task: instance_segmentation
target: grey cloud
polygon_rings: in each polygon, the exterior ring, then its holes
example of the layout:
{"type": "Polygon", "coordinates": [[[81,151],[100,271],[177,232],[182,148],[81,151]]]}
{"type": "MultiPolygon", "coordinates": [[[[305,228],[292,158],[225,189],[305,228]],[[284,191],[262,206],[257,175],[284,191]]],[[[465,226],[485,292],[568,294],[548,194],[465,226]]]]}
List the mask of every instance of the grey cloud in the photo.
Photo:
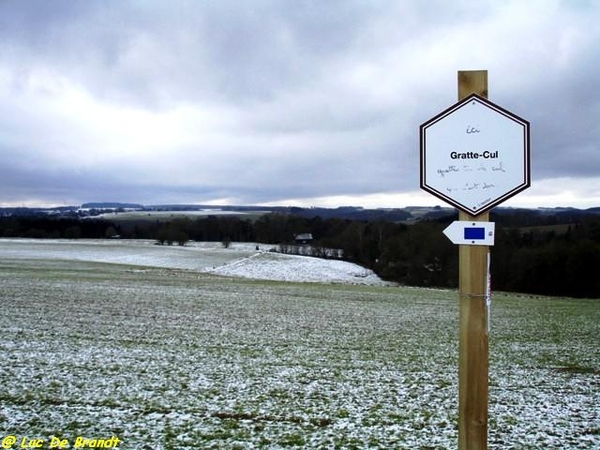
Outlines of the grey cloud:
{"type": "MultiPolygon", "coordinates": [[[[108,1],[54,1],[0,2],[0,128],[1,203],[37,195],[57,198],[75,192],[83,201],[100,198],[144,202],[232,198],[251,203],[335,195],[404,192],[418,189],[418,125],[456,101],[456,70],[489,69],[490,99],[531,121],[532,127],[533,173],[537,178],[595,176],[600,163],[600,132],[595,122],[600,112],[598,69],[600,61],[600,32],[596,31],[600,8],[594,4],[555,3],[542,10],[524,2],[319,1],[229,0],[216,2],[108,1]],[[107,119],[100,111],[78,110],[77,101],[87,106],[110,107],[115,116],[137,110],[161,116],[187,105],[183,142],[158,144],[137,139],[115,125],[101,127],[93,121],[107,119]],[[103,137],[102,132],[122,133],[103,137]]],[[[151,126],[168,128],[172,123],[155,119],[151,126]]],[[[142,125],[131,133],[144,133],[142,125]]]]}

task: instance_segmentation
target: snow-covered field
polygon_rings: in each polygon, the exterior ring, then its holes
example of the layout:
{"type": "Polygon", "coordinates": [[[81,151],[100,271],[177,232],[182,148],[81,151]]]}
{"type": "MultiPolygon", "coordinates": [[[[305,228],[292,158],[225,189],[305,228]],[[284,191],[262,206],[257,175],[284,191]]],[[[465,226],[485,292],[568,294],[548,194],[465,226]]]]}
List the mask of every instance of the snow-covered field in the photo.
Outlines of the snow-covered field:
{"type": "MultiPolygon", "coordinates": [[[[264,256],[253,248],[237,248],[235,258],[221,248],[180,249],[137,244],[124,253],[118,242],[79,242],[88,250],[63,242],[0,242],[0,440],[14,435],[18,449],[22,438],[44,440],[46,449],[53,435],[73,444],[78,436],[94,439],[119,437],[121,449],[364,449],[440,450],[457,448],[457,303],[456,292],[336,283],[287,283],[215,276],[213,270],[250,265],[264,256]],[[168,260],[180,260],[182,267],[174,267],[168,260]]],[[[493,301],[490,352],[489,449],[600,449],[600,300],[533,298],[496,294],[493,301]]]]}
{"type": "Polygon", "coordinates": [[[206,209],[204,210],[168,210],[146,211],[138,211],[112,212],[105,213],[89,217],[96,219],[96,218],[105,219],[113,221],[126,220],[150,220],[163,219],[171,220],[177,218],[194,218],[212,216],[243,216],[260,215],[266,213],[266,211],[247,211],[249,212],[217,209],[206,209]]]}
{"type": "Polygon", "coordinates": [[[267,251],[275,246],[252,243],[232,243],[229,248],[224,248],[221,243],[211,242],[192,242],[183,247],[177,246],[158,246],[149,240],[46,240],[24,239],[0,239],[0,254],[7,258],[18,259],[39,259],[70,260],[125,264],[154,267],[192,270],[202,272],[211,272],[219,275],[279,281],[318,282],[385,285],[372,271],[348,262],[274,253],[267,251]]]}

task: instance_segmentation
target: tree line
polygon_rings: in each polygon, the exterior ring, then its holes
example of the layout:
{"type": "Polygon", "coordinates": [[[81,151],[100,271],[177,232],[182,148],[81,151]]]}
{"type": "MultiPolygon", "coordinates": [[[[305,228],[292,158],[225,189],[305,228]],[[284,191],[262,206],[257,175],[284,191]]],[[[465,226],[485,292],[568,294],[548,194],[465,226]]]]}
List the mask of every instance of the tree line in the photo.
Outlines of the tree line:
{"type": "MultiPolygon", "coordinates": [[[[294,242],[294,235],[302,233],[311,233],[314,238],[311,252],[301,252],[325,257],[340,257],[371,269],[383,279],[413,286],[444,287],[456,287],[458,282],[458,248],[441,233],[456,216],[450,216],[409,224],[380,220],[376,221],[313,217],[304,217],[292,214],[264,214],[255,220],[229,216],[211,216],[197,219],[179,218],[168,221],[114,221],[87,219],[39,217],[0,217],[0,237],[61,238],[100,238],[151,239],[161,244],[182,245],[191,240],[221,242],[226,246],[230,242],[256,242],[279,251],[297,247],[294,242]],[[325,249],[337,249],[331,253],[325,249]]],[[[600,277],[596,274],[600,263],[600,215],[544,216],[517,211],[512,214],[492,214],[491,220],[496,222],[495,244],[491,249],[491,268],[493,289],[534,294],[600,298],[600,277]]]]}

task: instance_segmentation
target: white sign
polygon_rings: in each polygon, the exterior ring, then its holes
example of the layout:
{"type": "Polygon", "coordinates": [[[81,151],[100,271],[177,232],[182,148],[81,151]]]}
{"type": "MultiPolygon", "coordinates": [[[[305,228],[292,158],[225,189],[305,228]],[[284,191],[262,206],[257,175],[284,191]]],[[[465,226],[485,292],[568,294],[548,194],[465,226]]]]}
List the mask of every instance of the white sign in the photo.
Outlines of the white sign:
{"type": "Polygon", "coordinates": [[[421,188],[427,191],[471,215],[476,215],[488,210],[530,186],[529,122],[509,112],[478,95],[472,94],[420,126],[421,160],[421,188]]]}
{"type": "Polygon", "coordinates": [[[490,222],[454,221],[442,232],[455,244],[462,245],[478,245],[493,246],[494,242],[495,222],[490,222]]]}

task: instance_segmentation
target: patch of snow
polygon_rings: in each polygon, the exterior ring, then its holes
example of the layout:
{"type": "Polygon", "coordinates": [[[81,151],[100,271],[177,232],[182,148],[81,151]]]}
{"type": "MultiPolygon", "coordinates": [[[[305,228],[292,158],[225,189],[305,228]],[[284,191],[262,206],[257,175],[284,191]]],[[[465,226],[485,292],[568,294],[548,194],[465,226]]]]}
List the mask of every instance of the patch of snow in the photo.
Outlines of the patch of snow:
{"type": "Polygon", "coordinates": [[[355,264],[338,260],[329,260],[305,256],[280,254],[267,251],[273,246],[257,243],[231,243],[227,249],[219,242],[191,242],[183,246],[161,246],[150,240],[93,240],[89,239],[71,240],[0,239],[0,250],[5,257],[16,259],[35,259],[72,260],[189,270],[226,276],[278,281],[378,285],[387,284],[372,271],[355,264]]]}
{"type": "Polygon", "coordinates": [[[212,272],[220,275],[233,276],[256,279],[298,282],[317,282],[363,284],[383,284],[382,280],[372,271],[352,263],[336,260],[328,260],[311,257],[273,253],[257,253],[252,255],[215,268],[212,272]]]}

